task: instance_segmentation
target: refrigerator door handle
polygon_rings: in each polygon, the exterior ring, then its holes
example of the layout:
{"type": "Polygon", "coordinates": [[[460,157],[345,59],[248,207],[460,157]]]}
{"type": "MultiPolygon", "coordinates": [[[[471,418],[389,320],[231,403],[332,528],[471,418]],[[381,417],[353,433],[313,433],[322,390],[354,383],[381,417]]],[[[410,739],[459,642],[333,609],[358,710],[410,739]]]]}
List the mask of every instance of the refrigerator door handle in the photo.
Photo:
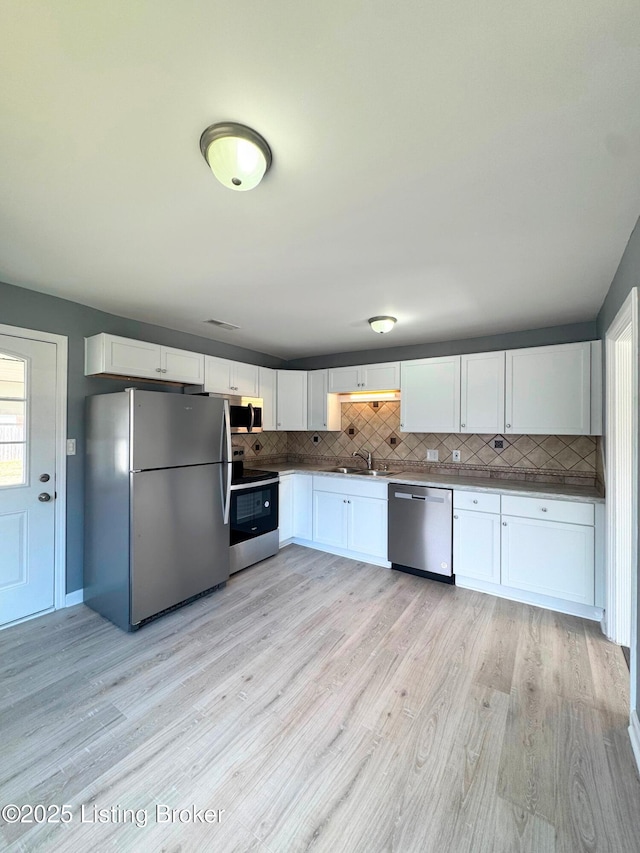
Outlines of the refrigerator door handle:
{"type": "Polygon", "coordinates": [[[232,463],[221,463],[221,482],[223,501],[223,522],[225,525],[229,524],[230,516],[231,490],[232,468],[232,463]],[[225,477],[226,479],[226,486],[225,483],[225,477]]]}
{"type": "Polygon", "coordinates": [[[231,430],[230,427],[230,415],[229,402],[226,398],[223,403],[221,438],[220,459],[223,463],[230,463],[232,458],[231,430]]]}
{"type": "Polygon", "coordinates": [[[231,495],[232,465],[231,460],[232,454],[229,401],[225,399],[223,403],[222,425],[221,448],[221,481],[223,504],[223,522],[226,526],[229,522],[231,495]]]}

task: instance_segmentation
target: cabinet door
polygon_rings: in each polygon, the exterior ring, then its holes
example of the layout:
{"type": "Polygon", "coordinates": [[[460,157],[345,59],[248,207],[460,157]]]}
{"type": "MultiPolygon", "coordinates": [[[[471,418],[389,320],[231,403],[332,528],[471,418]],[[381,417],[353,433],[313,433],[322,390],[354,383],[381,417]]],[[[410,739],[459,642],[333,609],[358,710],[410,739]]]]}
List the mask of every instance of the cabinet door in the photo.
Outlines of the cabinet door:
{"type": "Polygon", "coordinates": [[[279,511],[279,541],[280,545],[293,537],[293,475],[286,475],[280,477],[278,493],[279,511]]]}
{"type": "Polygon", "coordinates": [[[199,385],[204,384],[204,356],[197,353],[166,347],[162,347],[161,354],[162,379],[176,381],[199,385]]]}
{"type": "Polygon", "coordinates": [[[232,379],[235,394],[248,397],[259,397],[259,389],[260,385],[259,378],[259,370],[258,366],[239,362],[233,362],[232,379]]]}
{"type": "Polygon", "coordinates": [[[161,347],[157,345],[108,335],[103,336],[105,349],[104,372],[135,377],[162,378],[161,347]]]}
{"type": "Polygon", "coordinates": [[[402,432],[417,432],[450,433],[460,431],[460,356],[426,359],[403,362],[401,366],[401,422],[400,427],[402,432]]]}
{"type": "Polygon", "coordinates": [[[336,547],[347,548],[348,539],[347,532],[347,498],[341,494],[318,491],[313,491],[313,541],[336,547]]]}
{"type": "Polygon", "coordinates": [[[313,477],[309,474],[302,474],[296,473],[293,477],[293,536],[307,540],[312,540],[313,536],[313,520],[312,516],[313,508],[313,477]]]}
{"type": "Polygon", "coordinates": [[[327,370],[308,371],[308,401],[307,428],[310,430],[327,430],[327,370]]]}
{"type": "Polygon", "coordinates": [[[456,509],[453,518],[453,568],[454,574],[466,577],[479,579],[494,583],[500,583],[500,515],[496,514],[456,509]]]}
{"type": "Polygon", "coordinates": [[[505,392],[505,351],[466,355],[461,356],[461,401],[460,428],[462,433],[503,433],[505,428],[504,408],[505,392]]]}
{"type": "Polygon", "coordinates": [[[502,515],[501,564],[502,584],[516,588],[590,605],[594,605],[594,528],[582,525],[524,519],[513,516],[502,515]]]}
{"type": "Polygon", "coordinates": [[[331,393],[347,393],[362,390],[361,368],[357,366],[345,367],[328,369],[328,391],[331,393]]]}
{"type": "Polygon", "coordinates": [[[259,367],[259,392],[258,397],[262,398],[263,402],[263,431],[276,431],[276,407],[277,403],[276,398],[276,371],[268,368],[259,367]]]}
{"type": "Polygon", "coordinates": [[[231,362],[228,360],[211,356],[205,356],[205,372],[204,391],[212,393],[222,393],[227,394],[231,393],[231,362]]]}
{"type": "Polygon", "coordinates": [[[400,388],[400,362],[385,363],[361,366],[361,389],[372,391],[392,390],[396,390],[400,388]]]}
{"type": "Polygon", "coordinates": [[[307,429],[321,431],[341,431],[341,412],[339,400],[336,395],[327,393],[328,379],[328,370],[308,371],[308,396],[307,429]]]}
{"type": "Polygon", "coordinates": [[[277,370],[277,430],[307,430],[307,371],[277,370]]]}
{"type": "Polygon", "coordinates": [[[378,557],[386,560],[388,547],[387,542],[387,501],[379,499],[346,495],[348,514],[348,548],[353,551],[378,557]]]}
{"type": "Polygon", "coordinates": [[[506,392],[505,429],[507,433],[526,434],[585,435],[590,433],[590,368],[591,348],[589,342],[506,351],[506,392]]]}

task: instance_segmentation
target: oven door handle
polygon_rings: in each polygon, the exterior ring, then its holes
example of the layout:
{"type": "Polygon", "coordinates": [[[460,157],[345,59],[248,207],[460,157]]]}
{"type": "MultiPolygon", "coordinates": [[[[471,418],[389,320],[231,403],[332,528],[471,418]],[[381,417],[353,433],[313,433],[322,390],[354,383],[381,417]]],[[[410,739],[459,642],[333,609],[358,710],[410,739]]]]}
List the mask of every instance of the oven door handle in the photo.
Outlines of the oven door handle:
{"type": "Polygon", "coordinates": [[[279,477],[275,477],[274,479],[255,481],[243,484],[235,484],[230,487],[231,491],[239,491],[253,489],[260,489],[261,487],[268,486],[279,483],[279,477]]]}

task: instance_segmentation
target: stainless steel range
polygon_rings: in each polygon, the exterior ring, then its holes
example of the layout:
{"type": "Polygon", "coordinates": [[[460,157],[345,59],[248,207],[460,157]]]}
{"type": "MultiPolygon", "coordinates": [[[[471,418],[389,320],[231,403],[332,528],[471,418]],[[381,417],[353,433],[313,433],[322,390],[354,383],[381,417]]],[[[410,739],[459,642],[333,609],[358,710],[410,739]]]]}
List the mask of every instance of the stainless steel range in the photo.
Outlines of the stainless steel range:
{"type": "Polygon", "coordinates": [[[243,448],[233,447],[233,469],[231,485],[230,514],[230,575],[276,554],[279,548],[278,521],[278,493],[279,475],[273,472],[243,468],[243,448]]]}

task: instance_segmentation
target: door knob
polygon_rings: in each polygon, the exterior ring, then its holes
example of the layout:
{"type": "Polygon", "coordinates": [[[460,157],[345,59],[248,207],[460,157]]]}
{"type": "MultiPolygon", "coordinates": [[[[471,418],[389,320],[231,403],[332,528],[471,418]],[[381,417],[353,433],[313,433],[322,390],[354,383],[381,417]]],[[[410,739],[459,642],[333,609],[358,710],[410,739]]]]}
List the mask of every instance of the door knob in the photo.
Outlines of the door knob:
{"type": "Polygon", "coordinates": [[[51,476],[45,473],[41,475],[40,474],[39,481],[45,483],[49,481],[51,476]]]}
{"type": "Polygon", "coordinates": [[[38,500],[41,502],[47,502],[51,501],[51,495],[47,493],[43,492],[38,495],[38,500]]]}

